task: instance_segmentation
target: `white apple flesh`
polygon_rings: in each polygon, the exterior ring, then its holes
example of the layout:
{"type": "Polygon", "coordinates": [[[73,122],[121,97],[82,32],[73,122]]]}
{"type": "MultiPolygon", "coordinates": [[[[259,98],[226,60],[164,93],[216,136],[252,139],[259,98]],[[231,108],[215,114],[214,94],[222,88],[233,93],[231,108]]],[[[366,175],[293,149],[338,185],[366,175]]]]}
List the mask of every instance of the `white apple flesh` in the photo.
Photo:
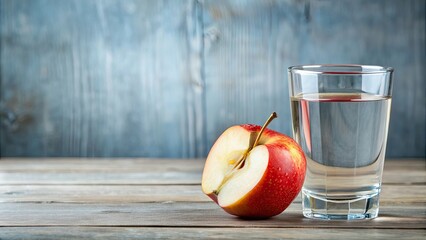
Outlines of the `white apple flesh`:
{"type": "Polygon", "coordinates": [[[286,209],[299,193],[304,181],[306,169],[306,161],[302,149],[294,140],[287,136],[269,129],[265,129],[259,140],[257,145],[250,150],[250,145],[261,130],[261,126],[251,125],[237,125],[229,128],[219,137],[211,149],[206,161],[202,178],[202,190],[228,213],[245,218],[267,218],[281,213],[286,209]],[[236,167],[238,160],[242,159],[246,152],[246,157],[240,166],[236,167]]]}

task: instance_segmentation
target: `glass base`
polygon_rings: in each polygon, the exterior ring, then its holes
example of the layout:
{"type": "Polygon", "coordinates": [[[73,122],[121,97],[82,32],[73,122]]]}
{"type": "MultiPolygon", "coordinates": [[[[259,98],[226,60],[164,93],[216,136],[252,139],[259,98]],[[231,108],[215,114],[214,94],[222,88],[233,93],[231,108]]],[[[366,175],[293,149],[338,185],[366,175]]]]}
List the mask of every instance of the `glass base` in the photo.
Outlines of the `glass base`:
{"type": "Polygon", "coordinates": [[[379,193],[372,195],[364,196],[359,198],[348,200],[333,200],[321,198],[315,195],[304,189],[302,191],[302,195],[303,215],[308,218],[316,219],[333,220],[351,220],[372,219],[378,217],[379,207],[379,193]]]}

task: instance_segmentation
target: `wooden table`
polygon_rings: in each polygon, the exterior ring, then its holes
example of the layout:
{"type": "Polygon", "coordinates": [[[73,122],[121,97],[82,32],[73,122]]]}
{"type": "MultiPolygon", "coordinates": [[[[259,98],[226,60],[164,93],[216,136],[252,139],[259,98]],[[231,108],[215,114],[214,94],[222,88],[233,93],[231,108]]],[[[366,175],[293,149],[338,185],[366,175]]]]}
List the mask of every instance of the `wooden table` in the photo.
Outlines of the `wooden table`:
{"type": "Polygon", "coordinates": [[[165,159],[0,159],[0,239],[85,239],[89,238],[112,239],[135,238],[149,239],[156,238],[187,239],[213,238],[224,239],[267,239],[271,238],[330,239],[388,239],[392,238],[407,239],[426,239],[426,172],[425,159],[386,160],[379,218],[374,220],[356,221],[322,221],[302,218],[300,197],[282,214],[271,219],[250,221],[237,218],[227,214],[201,192],[200,181],[204,160],[200,159],[185,160],[165,159]]]}

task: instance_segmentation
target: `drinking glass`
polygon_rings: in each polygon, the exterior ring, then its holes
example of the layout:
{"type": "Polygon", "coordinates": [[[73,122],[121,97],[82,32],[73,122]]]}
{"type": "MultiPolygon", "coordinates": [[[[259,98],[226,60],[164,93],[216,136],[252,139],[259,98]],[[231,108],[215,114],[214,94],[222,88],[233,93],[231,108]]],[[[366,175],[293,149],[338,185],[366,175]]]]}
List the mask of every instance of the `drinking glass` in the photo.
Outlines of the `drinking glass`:
{"type": "Polygon", "coordinates": [[[370,219],[378,216],[382,174],[385,156],[388,129],[391,104],[393,69],[388,67],[359,65],[306,65],[289,67],[289,77],[292,118],[293,137],[301,146],[305,153],[307,161],[307,169],[305,181],[302,191],[302,197],[303,215],[308,218],[325,219],[370,219]]]}

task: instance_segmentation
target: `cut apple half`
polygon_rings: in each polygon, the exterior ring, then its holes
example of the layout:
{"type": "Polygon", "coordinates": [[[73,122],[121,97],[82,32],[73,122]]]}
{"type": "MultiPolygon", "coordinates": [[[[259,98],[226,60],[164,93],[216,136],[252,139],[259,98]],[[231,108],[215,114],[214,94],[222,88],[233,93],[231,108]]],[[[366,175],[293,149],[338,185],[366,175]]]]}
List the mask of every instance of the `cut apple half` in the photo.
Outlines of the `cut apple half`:
{"type": "Polygon", "coordinates": [[[202,191],[206,194],[227,212],[240,217],[249,218],[265,218],[277,215],[287,208],[301,190],[306,170],[306,161],[302,150],[294,140],[280,133],[265,128],[271,120],[277,117],[274,111],[262,127],[250,124],[239,125],[228,128],[217,140],[211,149],[207,157],[202,177],[202,191]]]}
{"type": "Polygon", "coordinates": [[[218,198],[218,204],[223,207],[229,206],[237,202],[242,199],[254,188],[258,185],[264,174],[266,170],[268,163],[268,151],[265,146],[261,145],[256,147],[250,152],[245,161],[243,167],[235,172],[234,175],[229,178],[229,180],[224,183],[219,193],[218,198]]]}
{"type": "Polygon", "coordinates": [[[251,133],[247,131],[240,126],[233,126],[225,131],[219,138],[213,146],[208,156],[204,169],[202,180],[202,189],[205,194],[216,194],[222,184],[227,173],[229,173],[235,165],[238,160],[242,157],[247,150],[251,133]]]}

